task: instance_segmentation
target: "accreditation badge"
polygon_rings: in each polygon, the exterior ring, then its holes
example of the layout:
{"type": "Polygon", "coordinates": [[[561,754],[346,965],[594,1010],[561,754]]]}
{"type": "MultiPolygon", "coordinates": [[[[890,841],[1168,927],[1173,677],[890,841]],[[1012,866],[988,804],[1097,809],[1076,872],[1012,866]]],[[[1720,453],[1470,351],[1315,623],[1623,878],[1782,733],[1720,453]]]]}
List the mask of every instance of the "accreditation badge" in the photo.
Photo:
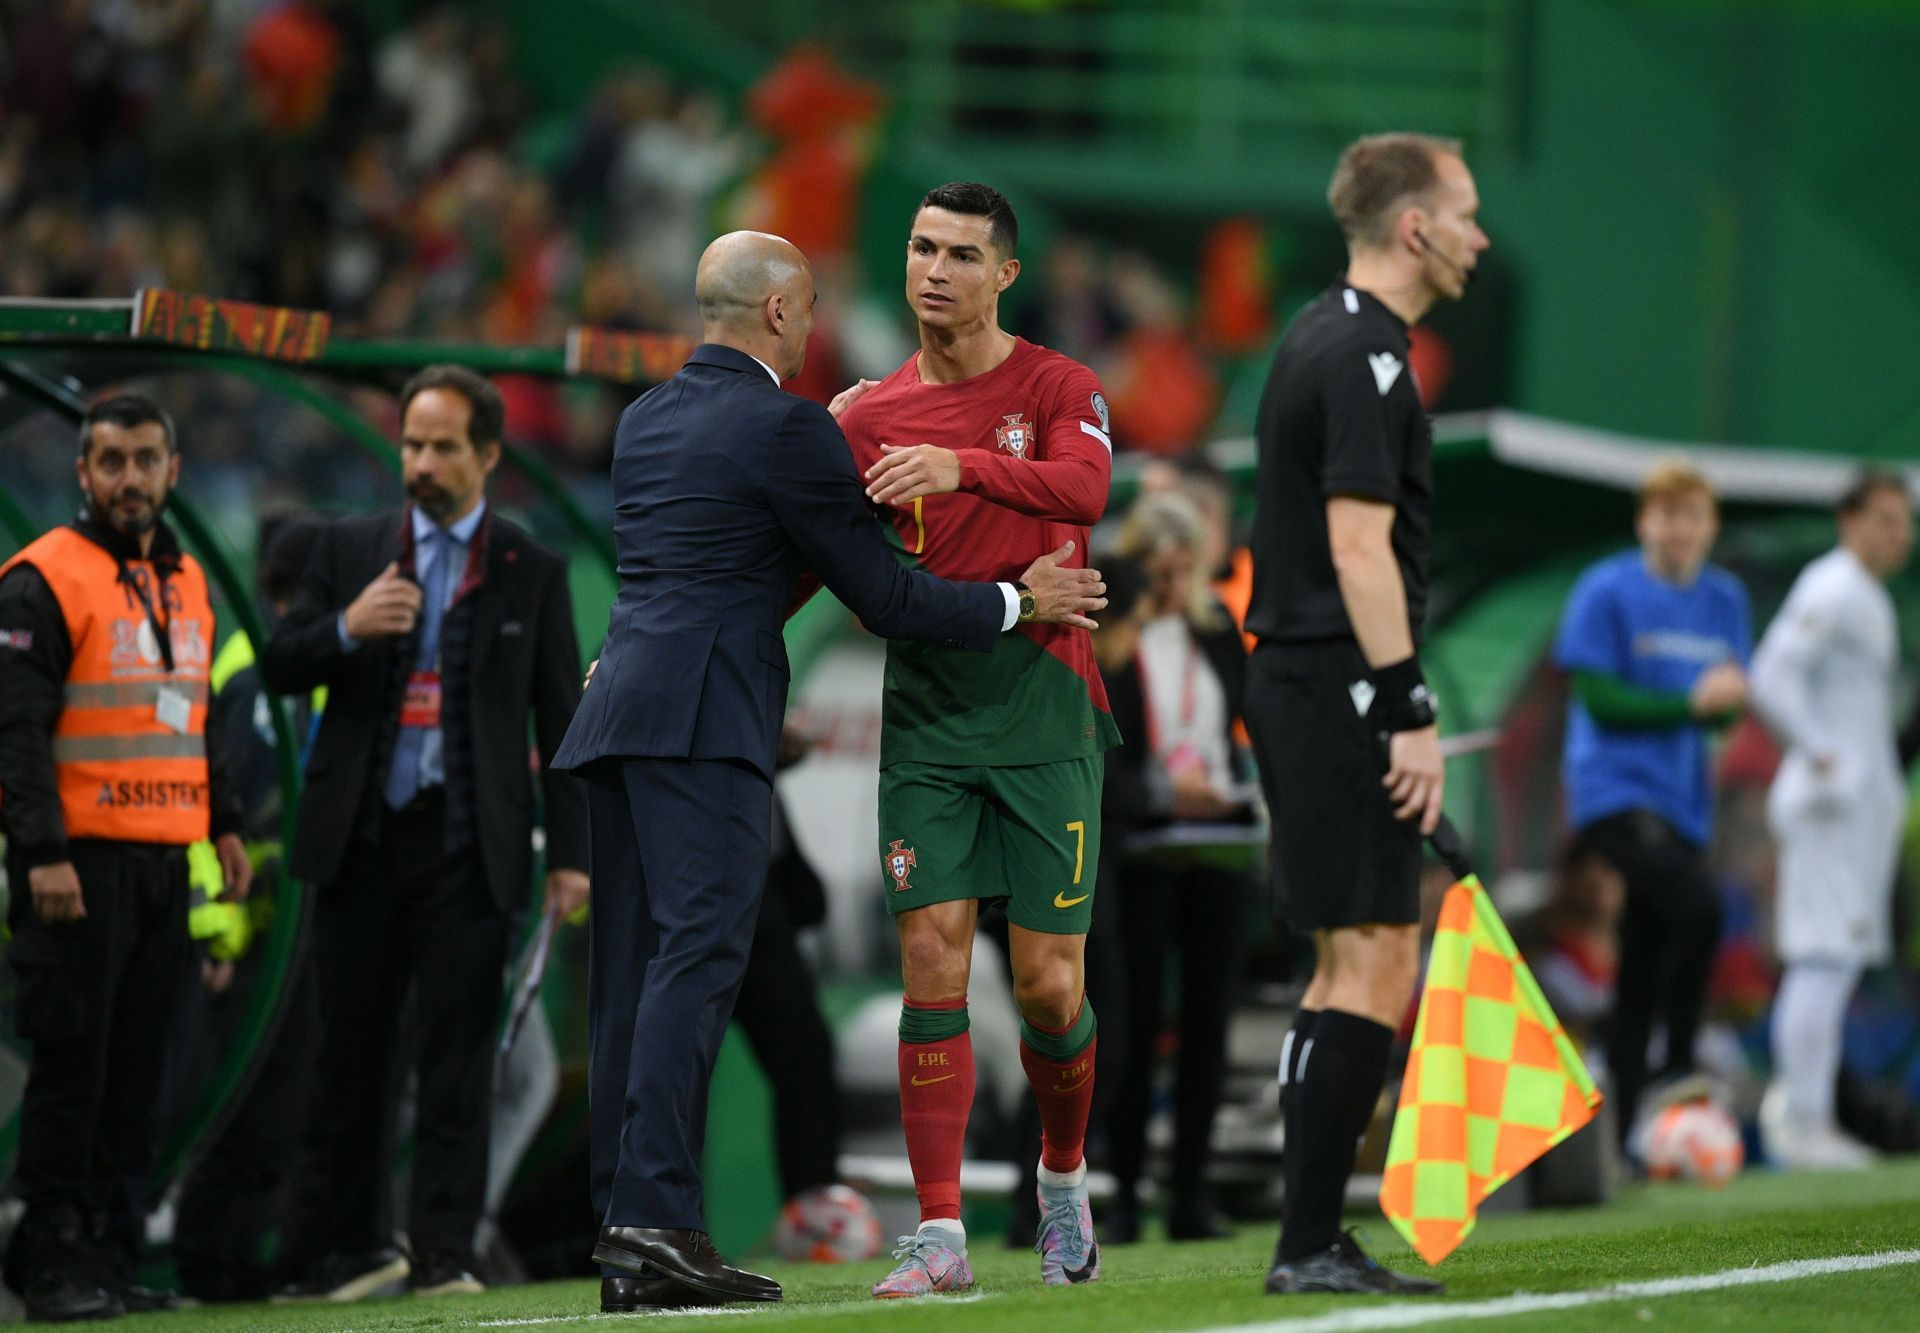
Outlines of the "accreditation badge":
{"type": "Polygon", "coordinates": [[[442,691],[441,676],[437,671],[417,670],[409,674],[401,707],[400,722],[403,727],[436,728],[441,725],[441,709],[442,691]]]}
{"type": "Polygon", "coordinates": [[[161,686],[156,694],[155,717],[160,724],[177,734],[187,735],[191,724],[191,702],[185,694],[171,686],[161,686]]]}

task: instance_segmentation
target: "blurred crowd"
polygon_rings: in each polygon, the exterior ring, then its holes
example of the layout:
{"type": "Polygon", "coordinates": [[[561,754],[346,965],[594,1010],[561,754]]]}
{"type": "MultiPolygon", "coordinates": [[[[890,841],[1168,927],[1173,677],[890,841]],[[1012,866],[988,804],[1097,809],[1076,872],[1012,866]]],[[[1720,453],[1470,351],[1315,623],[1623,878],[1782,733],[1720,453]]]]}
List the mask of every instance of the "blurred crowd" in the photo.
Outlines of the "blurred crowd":
{"type": "Polygon", "coordinates": [[[319,0],[244,4],[208,0],[12,0],[0,104],[5,113],[0,208],[5,218],[5,284],[13,296],[113,297],[150,283],[332,311],[343,334],[500,342],[553,341],[569,322],[670,326],[684,322],[682,293],[709,199],[741,163],[743,149],[714,100],[638,72],[612,78],[559,134],[537,116],[502,29],[441,6],[378,38],[355,5],[319,0]]]}
{"type": "MultiPolygon", "coordinates": [[[[595,84],[579,108],[543,106],[516,64],[508,30],[459,6],[427,7],[396,30],[380,32],[351,0],[0,0],[0,287],[12,298],[119,298],[150,285],[332,312],[336,336],[555,346],[572,324],[694,332],[690,282],[699,249],[722,226],[753,225],[788,235],[814,258],[831,295],[800,391],[824,399],[854,377],[888,371],[912,349],[896,291],[864,278],[856,252],[860,194],[884,109],[883,95],[804,47],[779,60],[737,104],[643,68],[622,67],[595,84]]],[[[1010,297],[1016,330],[1093,366],[1106,381],[1120,447],[1180,456],[1207,439],[1236,372],[1261,357],[1274,330],[1266,233],[1252,219],[1226,219],[1200,238],[1189,292],[1144,254],[1061,233],[1010,297]]],[[[584,472],[604,465],[616,393],[506,383],[513,436],[584,472]]]]}
{"type": "MultiPolygon", "coordinates": [[[[555,345],[570,324],[684,330],[691,313],[689,279],[718,188],[741,170],[746,146],[716,100],[641,71],[610,77],[576,118],[543,119],[515,69],[506,31],[451,6],[428,9],[404,27],[377,37],[356,5],[325,0],[12,0],[0,57],[0,283],[10,297],[115,298],[152,285],[332,312],[336,336],[555,345]]],[[[524,385],[513,406],[520,435],[586,467],[602,463],[612,423],[600,393],[530,393],[524,385]]]]}

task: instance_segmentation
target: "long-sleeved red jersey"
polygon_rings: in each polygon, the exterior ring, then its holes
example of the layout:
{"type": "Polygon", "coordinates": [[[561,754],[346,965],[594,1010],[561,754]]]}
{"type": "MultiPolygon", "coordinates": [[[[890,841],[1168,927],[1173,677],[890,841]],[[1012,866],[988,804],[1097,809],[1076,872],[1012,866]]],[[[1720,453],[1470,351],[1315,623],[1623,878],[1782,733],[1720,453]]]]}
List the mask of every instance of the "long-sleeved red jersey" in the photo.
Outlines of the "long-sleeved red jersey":
{"type": "MultiPolygon", "coordinates": [[[[882,445],[936,444],[959,454],[961,489],[890,508],[894,534],[905,557],[942,576],[959,580],[1014,581],[1038,557],[1074,540],[1070,565],[1085,566],[1090,528],[1104,512],[1112,470],[1108,412],[1099,381],[1089,369],[1056,352],[1017,338],[1014,351],[1001,365],[982,375],[953,384],[921,382],[917,353],[856,403],[840,420],[862,473],[882,456],[882,445]]],[[[904,761],[962,766],[1036,764],[1097,755],[1118,741],[1087,631],[1059,625],[1029,623],[1004,636],[990,656],[918,642],[890,642],[883,708],[882,766],[904,761]]]]}

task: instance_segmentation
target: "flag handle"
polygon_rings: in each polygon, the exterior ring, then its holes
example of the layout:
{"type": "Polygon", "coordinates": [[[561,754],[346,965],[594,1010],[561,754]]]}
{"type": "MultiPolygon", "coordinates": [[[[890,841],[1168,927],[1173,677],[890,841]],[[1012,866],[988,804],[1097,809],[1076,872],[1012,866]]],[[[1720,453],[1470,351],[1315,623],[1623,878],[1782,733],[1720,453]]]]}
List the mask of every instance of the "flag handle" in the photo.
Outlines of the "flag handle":
{"type": "Polygon", "coordinates": [[[1443,813],[1433,831],[1426,840],[1435,854],[1449,869],[1457,880],[1464,880],[1475,873],[1459,832],[1448,817],[1443,813]]]}
{"type": "MultiPolygon", "coordinates": [[[[1443,811],[1431,835],[1427,835],[1428,844],[1437,857],[1445,864],[1458,880],[1464,880],[1475,873],[1461,836],[1447,815],[1443,811]]],[[[1389,759],[1391,734],[1382,730],[1378,735],[1380,757],[1386,770],[1392,767],[1389,759]]]]}

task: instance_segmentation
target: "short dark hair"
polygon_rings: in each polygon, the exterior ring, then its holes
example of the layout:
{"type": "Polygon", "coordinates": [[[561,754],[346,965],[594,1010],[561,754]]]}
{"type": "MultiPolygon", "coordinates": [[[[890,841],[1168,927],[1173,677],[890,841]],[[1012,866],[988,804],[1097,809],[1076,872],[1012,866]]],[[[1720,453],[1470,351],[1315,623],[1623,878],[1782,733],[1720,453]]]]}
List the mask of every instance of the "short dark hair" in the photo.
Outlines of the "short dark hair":
{"type": "Polygon", "coordinates": [[[1910,502],[1912,493],[1905,478],[1898,473],[1885,468],[1869,466],[1858,471],[1836,503],[1837,514],[1843,518],[1855,515],[1865,509],[1875,495],[1883,491],[1896,493],[1910,502]]]}
{"type": "Polygon", "coordinates": [[[1336,221],[1350,242],[1379,246],[1389,242],[1393,223],[1402,208],[1419,196],[1429,195],[1439,183],[1437,161],[1443,155],[1460,156],[1463,148],[1459,140],[1414,133],[1390,133],[1364,137],[1349,145],[1342,153],[1328,188],[1328,201],[1336,221]]]}
{"type": "Polygon", "coordinates": [[[78,438],[79,455],[84,459],[90,451],[94,426],[103,422],[129,430],[148,423],[161,425],[168,452],[176,449],[176,433],[172,418],[156,401],[144,395],[135,393],[118,393],[99,399],[90,405],[80,424],[78,438]]]}
{"type": "Polygon", "coordinates": [[[469,439],[477,449],[503,440],[505,411],[504,401],[499,389],[483,376],[463,366],[443,363],[427,366],[410,378],[400,392],[402,420],[413,399],[423,392],[434,389],[450,390],[463,396],[470,405],[469,439]]]}
{"type": "Polygon", "coordinates": [[[963,215],[987,217],[991,242],[1004,258],[1011,258],[1017,249],[1018,225],[1013,208],[1005,196],[988,186],[975,182],[955,182],[937,187],[927,192],[919,205],[921,209],[932,207],[963,215]]]}

